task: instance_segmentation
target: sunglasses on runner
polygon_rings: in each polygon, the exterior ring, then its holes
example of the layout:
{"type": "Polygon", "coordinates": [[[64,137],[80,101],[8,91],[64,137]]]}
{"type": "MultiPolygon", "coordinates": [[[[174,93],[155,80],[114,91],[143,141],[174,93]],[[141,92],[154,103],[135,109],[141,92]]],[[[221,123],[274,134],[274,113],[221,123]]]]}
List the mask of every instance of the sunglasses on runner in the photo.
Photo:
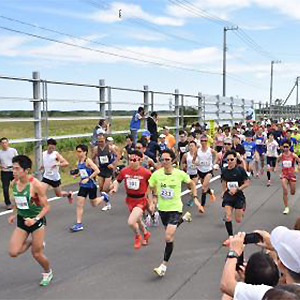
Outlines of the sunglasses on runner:
{"type": "Polygon", "coordinates": [[[141,160],[136,158],[132,158],[128,160],[132,161],[130,162],[136,162],[141,160]]]}
{"type": "Polygon", "coordinates": [[[283,146],[283,148],[289,148],[289,146],[283,146]]]}
{"type": "Polygon", "coordinates": [[[165,158],[163,159],[162,157],[161,161],[171,161],[171,158],[165,158]]]}
{"type": "Polygon", "coordinates": [[[209,140],[201,140],[201,142],[207,142],[209,140]]]}
{"type": "Polygon", "coordinates": [[[144,148],[141,147],[135,147],[136,150],[140,150],[144,148]]]}
{"type": "Polygon", "coordinates": [[[233,158],[230,159],[227,159],[227,162],[236,160],[233,158]]]}
{"type": "Polygon", "coordinates": [[[224,145],[228,145],[228,146],[233,144],[229,143],[224,143],[224,145]]]}

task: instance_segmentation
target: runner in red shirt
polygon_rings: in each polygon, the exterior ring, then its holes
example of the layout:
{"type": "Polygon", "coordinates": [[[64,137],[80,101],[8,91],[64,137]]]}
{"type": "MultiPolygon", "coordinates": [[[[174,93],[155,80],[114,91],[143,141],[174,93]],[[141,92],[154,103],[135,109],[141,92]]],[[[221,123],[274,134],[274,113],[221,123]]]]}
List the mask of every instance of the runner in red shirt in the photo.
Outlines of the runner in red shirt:
{"type": "Polygon", "coordinates": [[[126,203],[128,207],[130,214],[128,220],[129,225],[135,233],[134,248],[139,249],[142,245],[146,246],[150,237],[150,233],[145,227],[142,222],[142,217],[143,213],[147,207],[148,203],[150,211],[155,211],[151,200],[147,200],[146,194],[148,189],[148,181],[152,174],[152,173],[141,165],[142,154],[138,151],[132,151],[129,157],[129,166],[122,169],[117,178],[113,183],[113,186],[110,193],[116,193],[118,189],[120,183],[124,180],[125,189],[127,194],[126,199],[126,203]],[[141,232],[142,232],[144,236],[143,240],[142,238],[141,232]]]}
{"type": "Polygon", "coordinates": [[[287,214],[291,211],[288,205],[288,185],[290,185],[290,191],[291,195],[294,195],[296,191],[296,184],[295,163],[296,161],[300,162],[300,160],[296,154],[290,151],[290,146],[291,146],[289,142],[284,142],[283,147],[283,153],[278,157],[275,169],[276,172],[278,170],[278,166],[280,161],[282,162],[281,185],[282,183],[283,193],[283,200],[285,208],[283,212],[283,214],[287,214]]]}

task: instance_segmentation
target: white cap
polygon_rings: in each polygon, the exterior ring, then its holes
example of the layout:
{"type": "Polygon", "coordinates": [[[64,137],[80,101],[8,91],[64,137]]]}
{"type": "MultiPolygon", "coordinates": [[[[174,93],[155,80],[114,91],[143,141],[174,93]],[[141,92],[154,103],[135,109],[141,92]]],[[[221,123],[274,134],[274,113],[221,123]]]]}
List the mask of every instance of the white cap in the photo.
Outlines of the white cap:
{"type": "Polygon", "coordinates": [[[163,138],[167,137],[166,136],[165,134],[162,134],[158,137],[163,138]]]}
{"type": "Polygon", "coordinates": [[[271,243],[278,255],[283,265],[290,270],[300,274],[300,231],[296,230],[291,230],[283,226],[277,226],[271,233],[271,243]]]}
{"type": "Polygon", "coordinates": [[[163,126],[163,129],[169,130],[171,129],[167,126],[163,126]]]}
{"type": "Polygon", "coordinates": [[[111,137],[107,137],[107,141],[113,141],[115,140],[111,137]]]}

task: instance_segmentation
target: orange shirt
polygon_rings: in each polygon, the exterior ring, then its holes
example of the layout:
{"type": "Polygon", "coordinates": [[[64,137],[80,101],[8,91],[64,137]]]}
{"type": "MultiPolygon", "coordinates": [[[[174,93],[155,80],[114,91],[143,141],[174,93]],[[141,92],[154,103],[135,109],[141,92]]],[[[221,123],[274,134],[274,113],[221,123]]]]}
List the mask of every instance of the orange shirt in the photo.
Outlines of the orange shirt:
{"type": "Polygon", "coordinates": [[[170,149],[172,149],[176,143],[176,139],[175,138],[172,134],[168,134],[165,139],[166,141],[167,147],[170,149]]]}

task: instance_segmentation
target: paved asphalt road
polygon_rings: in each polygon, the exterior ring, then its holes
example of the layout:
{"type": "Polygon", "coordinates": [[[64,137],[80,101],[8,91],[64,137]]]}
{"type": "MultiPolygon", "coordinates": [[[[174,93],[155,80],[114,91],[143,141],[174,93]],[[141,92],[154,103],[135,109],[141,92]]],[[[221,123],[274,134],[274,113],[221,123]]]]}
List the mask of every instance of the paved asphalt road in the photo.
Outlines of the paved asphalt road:
{"type": "MultiPolygon", "coordinates": [[[[7,223],[7,216],[0,216],[1,237],[0,250],[0,299],[211,299],[220,299],[219,284],[227,250],[221,246],[221,242],[227,236],[222,219],[221,198],[209,206],[205,215],[200,217],[193,206],[192,211],[193,223],[185,223],[177,230],[174,250],[165,278],[158,278],[153,272],[153,268],[158,266],[162,258],[164,249],[164,230],[162,226],[151,229],[150,245],[137,251],[133,249],[133,235],[127,225],[127,212],[123,196],[125,191],[121,188],[119,193],[112,199],[113,209],[107,213],[87,205],[84,215],[84,231],[77,233],[70,233],[69,228],[75,220],[75,203],[71,207],[66,199],[60,199],[51,203],[51,212],[48,217],[46,254],[49,258],[54,272],[54,279],[48,287],[39,287],[40,269],[29,253],[13,259],[8,256],[7,251],[8,243],[14,227],[7,223]]],[[[278,225],[292,226],[296,218],[300,213],[300,188],[291,201],[292,210],[289,216],[282,215],[282,193],[278,178],[274,186],[266,187],[265,180],[252,179],[250,188],[246,190],[247,208],[244,220],[241,226],[234,225],[235,230],[243,230],[247,232],[257,229],[271,230],[278,225]]],[[[219,195],[220,189],[220,181],[216,180],[211,185],[219,195]]],[[[250,244],[246,250],[246,257],[257,248],[250,244]]],[[[188,200],[188,196],[183,196],[184,203],[188,200]]]]}

